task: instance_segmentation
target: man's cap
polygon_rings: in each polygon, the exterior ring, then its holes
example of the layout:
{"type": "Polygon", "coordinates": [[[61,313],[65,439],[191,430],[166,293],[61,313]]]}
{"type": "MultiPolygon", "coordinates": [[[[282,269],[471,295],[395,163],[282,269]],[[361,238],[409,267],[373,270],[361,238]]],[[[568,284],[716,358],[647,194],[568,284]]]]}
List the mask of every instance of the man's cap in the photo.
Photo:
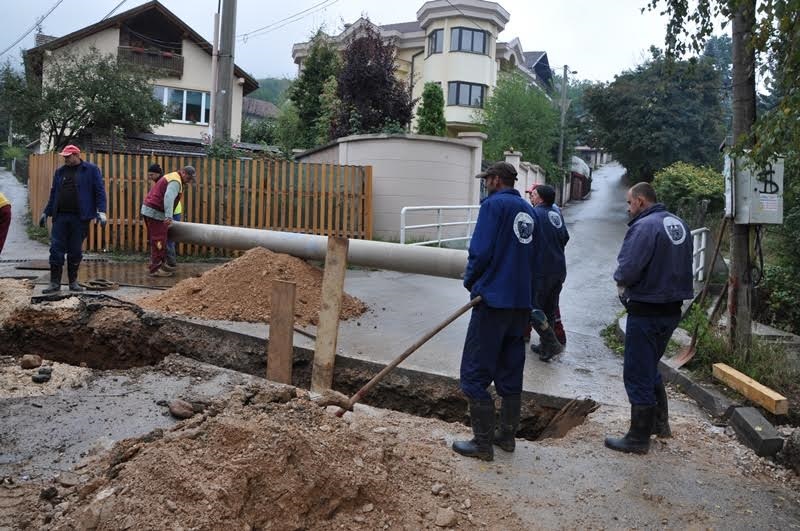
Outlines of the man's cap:
{"type": "Polygon", "coordinates": [[[60,156],[64,156],[65,157],[74,154],[78,154],[78,156],[81,152],[79,148],[76,146],[71,144],[66,146],[65,146],[61,152],[59,154],[60,156]]]}
{"type": "Polygon", "coordinates": [[[193,166],[187,165],[188,166],[184,166],[183,171],[188,175],[194,177],[196,174],[195,168],[193,166]]]}
{"type": "Polygon", "coordinates": [[[531,184],[526,190],[526,194],[532,194],[535,189],[537,185],[534,183],[535,184],[531,184]]]}
{"type": "Polygon", "coordinates": [[[551,205],[555,202],[556,195],[556,191],[552,186],[544,184],[540,184],[534,187],[539,196],[546,204],[551,205]]]}
{"type": "Polygon", "coordinates": [[[156,173],[161,174],[163,173],[162,169],[159,164],[155,163],[152,163],[148,168],[148,173],[156,173]]]}
{"type": "Polygon", "coordinates": [[[517,180],[517,172],[513,165],[504,161],[500,161],[493,164],[483,172],[479,173],[474,177],[479,178],[485,178],[493,175],[498,176],[505,180],[517,180]]]}

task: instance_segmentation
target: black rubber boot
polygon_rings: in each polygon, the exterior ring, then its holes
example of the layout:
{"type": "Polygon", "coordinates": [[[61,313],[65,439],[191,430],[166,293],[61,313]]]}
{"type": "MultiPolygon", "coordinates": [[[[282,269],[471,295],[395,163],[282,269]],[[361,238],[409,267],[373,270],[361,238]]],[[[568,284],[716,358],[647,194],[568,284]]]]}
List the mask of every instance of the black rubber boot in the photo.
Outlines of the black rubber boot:
{"type": "Polygon", "coordinates": [[[605,446],[613,450],[628,453],[645,454],[649,451],[650,441],[650,436],[652,432],[655,418],[656,406],[652,405],[647,406],[639,405],[631,405],[631,422],[629,431],[623,438],[615,438],[607,437],[605,440],[605,446]]]}
{"type": "Polygon", "coordinates": [[[73,292],[82,292],[86,290],[77,281],[79,264],[68,263],[68,274],[69,290],[73,292]]]}
{"type": "Polygon", "coordinates": [[[509,452],[513,452],[515,448],[515,440],[517,431],[519,426],[521,409],[521,395],[511,395],[502,398],[499,420],[499,426],[496,428],[494,436],[494,444],[503,450],[509,452]]]}
{"type": "MultiPolygon", "coordinates": [[[[531,317],[533,327],[540,337],[540,343],[538,352],[540,361],[548,361],[563,351],[563,347],[558,340],[544,313],[540,310],[532,310],[531,317]]],[[[531,348],[533,351],[533,344],[531,348]]]]}
{"type": "Polygon", "coordinates": [[[655,389],[656,401],[657,401],[653,433],[660,438],[670,438],[672,435],[668,419],[668,400],[666,390],[663,382],[656,385],[655,389]]]}
{"type": "Polygon", "coordinates": [[[492,461],[494,456],[493,449],[493,442],[495,418],[495,409],[493,400],[480,401],[478,400],[470,400],[470,417],[473,433],[473,439],[469,441],[454,441],[452,447],[455,452],[468,457],[472,457],[487,461],[492,461]]]}
{"type": "Polygon", "coordinates": [[[63,266],[50,265],[50,282],[48,286],[42,290],[42,293],[45,294],[53,293],[61,290],[61,279],[63,270],[63,266]]]}

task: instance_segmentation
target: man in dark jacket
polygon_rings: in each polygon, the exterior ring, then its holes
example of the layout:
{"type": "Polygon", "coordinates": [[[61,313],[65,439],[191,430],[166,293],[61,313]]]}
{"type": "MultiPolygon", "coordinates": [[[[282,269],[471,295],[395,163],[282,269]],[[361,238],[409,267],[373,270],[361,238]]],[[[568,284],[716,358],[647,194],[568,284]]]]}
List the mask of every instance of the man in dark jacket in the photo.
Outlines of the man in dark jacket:
{"type": "Polygon", "coordinates": [[[534,286],[535,299],[532,317],[533,326],[541,338],[541,345],[531,345],[531,349],[539,355],[540,360],[548,361],[563,350],[563,346],[556,336],[555,325],[557,319],[560,294],[566,277],[566,263],[564,250],[570,236],[559,208],[554,208],[555,190],[552,186],[542,184],[534,187],[530,195],[535,208],[537,233],[540,237],[537,243],[537,265],[534,286]]]}
{"type": "Polygon", "coordinates": [[[493,443],[507,451],[513,451],[520,416],[522,381],[525,353],[523,336],[532,305],[531,288],[535,264],[535,225],[533,207],[513,188],[517,173],[513,165],[499,161],[476,177],[484,179],[489,196],[483,200],[469,248],[468,261],[463,282],[473,298],[481,295],[482,301],[473,308],[461,360],[460,385],[469,402],[471,424],[474,436],[471,441],[454,441],[453,450],[460,454],[489,461],[493,459],[493,443]],[[492,382],[502,399],[499,428],[495,433],[495,408],[493,400],[487,389],[492,382]]]}
{"type": "Polygon", "coordinates": [[[48,202],[39,220],[39,225],[44,228],[48,216],[53,218],[49,261],[51,270],[50,283],[43,293],[59,291],[66,253],[69,287],[70,291],[84,291],[77,281],[79,265],[82,259],[82,245],[88,234],[89,222],[96,219],[103,227],[106,223],[106,193],[103,179],[99,168],[94,164],[81,160],[79,147],[68,144],[59,155],[64,157],[65,164],[57,169],[54,175],[48,202]]]}
{"type": "Polygon", "coordinates": [[[682,301],[693,297],[692,264],[692,240],[688,227],[681,219],[667,211],[663,204],[658,203],[655,191],[649,183],[638,183],[627,192],[628,209],[631,221],[618,257],[618,267],[614,274],[620,298],[628,313],[625,337],[623,381],[631,406],[631,420],[629,432],[622,438],[605,438],[605,445],[613,450],[643,454],[648,452],[651,434],[666,437],[671,435],[668,420],[667,396],[657,366],[680,319],[682,301]]]}

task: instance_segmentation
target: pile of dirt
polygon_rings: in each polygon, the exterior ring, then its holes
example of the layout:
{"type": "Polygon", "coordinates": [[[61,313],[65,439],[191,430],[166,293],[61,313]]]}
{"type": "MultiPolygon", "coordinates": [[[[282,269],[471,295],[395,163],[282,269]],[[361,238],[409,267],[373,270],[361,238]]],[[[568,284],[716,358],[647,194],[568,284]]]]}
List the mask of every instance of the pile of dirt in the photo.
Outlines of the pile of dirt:
{"type": "MultiPolygon", "coordinates": [[[[271,296],[273,279],[296,283],[295,322],[302,325],[317,324],[321,303],[322,271],[298,258],[273,252],[259,247],[248,251],[238,258],[219,267],[209,270],[199,277],[183,280],[169,290],[142,298],[138,302],[142,307],[154,310],[210,319],[255,322],[268,322],[271,314],[271,296]]],[[[343,297],[340,318],[344,320],[361,315],[368,309],[363,302],[345,293],[343,297]]]]}
{"type": "Polygon", "coordinates": [[[309,400],[305,392],[292,388],[255,384],[239,387],[227,398],[212,403],[204,413],[182,422],[169,431],[157,430],[143,437],[119,442],[104,457],[79,465],[66,487],[63,480],[41,490],[41,499],[28,524],[48,529],[391,529],[482,528],[523,529],[518,517],[499,498],[483,493],[453,470],[452,452],[431,435],[410,434],[401,423],[393,425],[392,416],[338,418],[309,400]]]}
{"type": "Polygon", "coordinates": [[[31,296],[33,289],[33,285],[29,280],[7,279],[0,279],[0,327],[12,315],[19,309],[29,305],[31,296]]]}

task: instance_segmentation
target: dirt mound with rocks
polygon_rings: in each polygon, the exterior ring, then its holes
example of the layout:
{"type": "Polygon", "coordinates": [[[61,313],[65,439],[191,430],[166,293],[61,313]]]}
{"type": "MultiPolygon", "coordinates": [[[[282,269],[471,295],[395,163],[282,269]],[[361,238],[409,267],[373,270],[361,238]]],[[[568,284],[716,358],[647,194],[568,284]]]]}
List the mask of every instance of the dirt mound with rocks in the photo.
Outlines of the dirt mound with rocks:
{"type": "Polygon", "coordinates": [[[306,392],[292,388],[254,384],[237,388],[229,397],[212,403],[205,411],[167,431],[157,430],[141,438],[122,441],[103,457],[78,466],[73,476],[80,475],[81,481],[57,482],[42,490],[36,511],[28,512],[44,519],[28,523],[48,529],[260,529],[283,530],[316,529],[434,529],[448,527],[463,529],[523,529],[517,516],[499,498],[483,493],[453,470],[453,454],[439,439],[411,431],[392,415],[338,418],[309,400],[306,392]]]}
{"type": "MultiPolygon", "coordinates": [[[[317,324],[321,303],[322,270],[298,258],[257,247],[248,251],[236,259],[206,272],[199,277],[184,280],[164,292],[147,296],[137,301],[144,308],[189,316],[223,320],[257,322],[269,322],[271,313],[271,296],[273,279],[296,283],[295,323],[303,325],[317,324]]],[[[359,316],[368,309],[361,300],[344,293],[340,318],[344,320],[359,316]]]]}

